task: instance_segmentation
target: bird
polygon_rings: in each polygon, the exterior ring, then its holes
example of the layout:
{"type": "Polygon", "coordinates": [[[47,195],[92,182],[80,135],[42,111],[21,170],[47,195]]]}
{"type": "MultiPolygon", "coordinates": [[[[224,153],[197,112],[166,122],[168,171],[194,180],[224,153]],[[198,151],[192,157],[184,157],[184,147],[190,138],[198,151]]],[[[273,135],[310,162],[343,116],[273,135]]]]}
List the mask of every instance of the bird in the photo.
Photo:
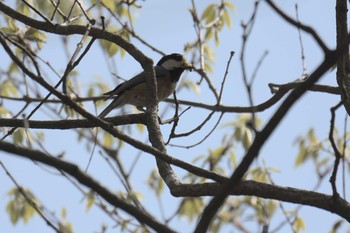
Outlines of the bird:
{"type": "MultiPolygon", "coordinates": [[[[103,118],[107,116],[112,110],[116,109],[128,104],[136,106],[139,111],[144,111],[143,107],[145,107],[147,99],[148,91],[146,83],[146,75],[144,71],[126,81],[120,84],[114,89],[110,91],[103,94],[103,95],[107,96],[106,100],[113,99],[111,103],[100,113],[98,117],[103,118]]],[[[185,58],[181,54],[177,53],[171,53],[173,54],[166,55],[161,58],[154,68],[157,82],[158,100],[161,101],[165,99],[169,96],[175,91],[176,85],[180,78],[183,72],[186,70],[193,71],[193,66],[188,63],[185,58]]]]}

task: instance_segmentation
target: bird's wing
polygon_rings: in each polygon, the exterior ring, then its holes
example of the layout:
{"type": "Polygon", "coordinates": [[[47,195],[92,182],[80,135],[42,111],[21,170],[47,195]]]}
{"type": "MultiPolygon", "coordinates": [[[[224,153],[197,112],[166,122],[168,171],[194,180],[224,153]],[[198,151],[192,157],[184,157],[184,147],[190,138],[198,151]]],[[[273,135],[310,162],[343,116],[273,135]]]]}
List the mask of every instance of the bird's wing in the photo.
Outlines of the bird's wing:
{"type": "MultiPolygon", "coordinates": [[[[114,89],[111,91],[102,94],[108,96],[108,98],[114,97],[118,95],[127,90],[131,89],[131,88],[140,84],[146,82],[145,72],[141,72],[141,73],[135,76],[129,80],[124,82],[120,84],[114,89]]],[[[166,68],[159,66],[155,66],[154,69],[155,69],[156,77],[159,78],[160,78],[167,75],[169,72],[166,68]]]]}

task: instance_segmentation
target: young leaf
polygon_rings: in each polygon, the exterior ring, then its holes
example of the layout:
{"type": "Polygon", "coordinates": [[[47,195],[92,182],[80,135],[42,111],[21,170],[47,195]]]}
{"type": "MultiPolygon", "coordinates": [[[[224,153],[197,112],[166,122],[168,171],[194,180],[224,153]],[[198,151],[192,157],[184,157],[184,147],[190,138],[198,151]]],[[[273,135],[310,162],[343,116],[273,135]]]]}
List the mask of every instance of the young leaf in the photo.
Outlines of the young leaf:
{"type": "Polygon", "coordinates": [[[211,16],[209,15],[215,14],[215,9],[216,5],[214,4],[210,4],[203,12],[201,17],[201,21],[202,20],[206,18],[208,18],[211,16]]]}
{"type": "Polygon", "coordinates": [[[223,12],[223,18],[224,24],[225,22],[229,29],[230,27],[231,29],[231,21],[229,13],[227,9],[224,9],[223,12]]]}
{"type": "Polygon", "coordinates": [[[87,195],[86,210],[87,211],[89,211],[95,202],[95,196],[93,191],[89,191],[87,195]]]}
{"type": "Polygon", "coordinates": [[[182,216],[186,217],[191,221],[193,221],[194,218],[201,213],[203,205],[203,202],[201,198],[195,197],[194,198],[191,197],[183,199],[178,212],[180,216],[182,216]]]}
{"type": "Polygon", "coordinates": [[[295,232],[305,231],[305,224],[303,220],[304,219],[302,219],[298,217],[297,216],[293,224],[293,228],[295,232]]]}

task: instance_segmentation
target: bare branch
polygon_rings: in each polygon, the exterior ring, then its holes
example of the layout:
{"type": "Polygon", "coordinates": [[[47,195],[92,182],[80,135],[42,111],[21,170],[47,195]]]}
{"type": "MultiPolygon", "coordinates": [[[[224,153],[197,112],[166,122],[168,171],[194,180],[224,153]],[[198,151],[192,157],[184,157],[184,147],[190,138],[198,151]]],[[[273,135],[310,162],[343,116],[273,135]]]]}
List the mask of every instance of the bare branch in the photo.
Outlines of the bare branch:
{"type": "Polygon", "coordinates": [[[319,46],[323,50],[324,54],[328,54],[330,50],[319,36],[312,27],[305,25],[297,21],[289,16],[284,12],[271,0],[266,0],[265,2],[280,16],[290,24],[298,28],[311,35],[319,46]]]}
{"type": "Polygon", "coordinates": [[[348,15],[347,0],[336,0],[336,33],[337,49],[339,56],[337,63],[337,82],[339,87],[341,91],[341,96],[343,104],[349,116],[350,114],[350,65],[349,44],[350,42],[347,22],[348,20],[348,15]]]}
{"type": "MultiPolygon", "coordinates": [[[[50,120],[46,121],[40,120],[27,120],[27,127],[33,129],[58,129],[63,130],[79,128],[91,128],[99,126],[94,124],[90,121],[86,119],[75,119],[73,120],[50,120]]],[[[145,118],[144,114],[131,114],[133,115],[128,115],[105,118],[104,121],[108,122],[114,126],[129,124],[145,124],[145,118]]],[[[9,127],[22,128],[26,127],[24,119],[12,119],[0,118],[0,127],[9,127]]]]}
{"type": "MultiPolygon", "coordinates": [[[[98,126],[113,136],[120,139],[141,150],[145,152],[153,155],[157,158],[162,160],[168,163],[173,164],[183,168],[190,171],[194,174],[200,174],[207,178],[212,179],[218,182],[222,182],[222,177],[214,173],[210,172],[169,156],[165,153],[161,151],[156,148],[143,143],[123,133],[119,130],[115,128],[109,123],[93,115],[86,111],[73,101],[69,97],[64,95],[58,91],[49,84],[42,78],[37,76],[25,67],[13,53],[4,40],[0,36],[0,42],[13,61],[14,61],[23,72],[50,92],[51,92],[57,97],[65,104],[73,109],[82,116],[98,126]]],[[[176,185],[176,183],[171,183],[172,185],[176,185]]],[[[173,186],[169,186],[170,190],[173,186]]]]}
{"type": "Polygon", "coordinates": [[[287,113],[290,108],[306,91],[309,88],[323,76],[325,72],[329,70],[335,63],[337,59],[336,55],[336,51],[332,51],[326,54],[325,60],[321,63],[304,83],[292,91],[268,122],[261,132],[257,133],[256,137],[251,146],[248,150],[242,161],[232,175],[229,182],[227,182],[217,195],[211,200],[205,209],[195,231],[197,233],[202,232],[206,232],[213,218],[226,199],[228,194],[234,189],[246,172],[255,158],[258,157],[261,148],[277,126],[287,113]]]}
{"type": "MultiPolygon", "coordinates": [[[[307,71],[305,63],[305,57],[304,48],[301,32],[300,28],[298,26],[298,35],[299,41],[301,52],[302,69],[302,76],[303,76],[307,75],[307,71]]],[[[295,7],[296,15],[296,19],[299,24],[300,24],[298,8],[298,4],[296,4],[295,7]]]]}
{"type": "MultiPolygon", "coordinates": [[[[311,206],[333,212],[350,222],[350,204],[340,197],[335,201],[331,196],[311,191],[307,191],[288,187],[283,187],[276,185],[267,184],[254,181],[240,181],[231,192],[230,195],[252,195],[264,198],[273,199],[297,204],[301,204],[311,206]]],[[[35,150],[26,149],[9,143],[0,141],[0,150],[22,157],[37,161],[60,170],[75,178],[80,183],[94,190],[102,197],[111,204],[120,208],[133,215],[133,212],[136,211],[136,218],[144,218],[144,213],[135,207],[129,204],[124,202],[106,188],[82,171],[75,165],[45,154],[45,153],[35,150]]],[[[179,197],[191,197],[210,196],[217,195],[221,190],[224,185],[216,183],[204,183],[202,184],[183,184],[174,188],[173,195],[179,197]]],[[[158,223],[147,215],[145,224],[152,226],[158,223]]],[[[160,231],[164,232],[168,231],[160,231]]]]}
{"type": "Polygon", "coordinates": [[[335,111],[342,105],[342,101],[335,106],[331,108],[331,119],[330,124],[329,139],[331,143],[331,145],[335,154],[335,160],[332,174],[330,178],[330,182],[332,187],[333,194],[333,198],[337,199],[339,197],[339,193],[337,191],[336,182],[336,178],[340,160],[342,156],[338,149],[333,137],[335,120],[335,111]]]}
{"type": "Polygon", "coordinates": [[[35,210],[39,215],[46,223],[48,226],[52,228],[55,232],[60,233],[62,233],[61,232],[48,217],[46,217],[41,208],[33,199],[29,193],[21,186],[18,183],[15,179],[11,174],[10,172],[0,160],[0,164],[2,168],[3,168],[7,175],[12,181],[21,194],[25,199],[35,210]]]}
{"type": "Polygon", "coordinates": [[[42,152],[37,150],[31,150],[24,148],[16,146],[7,142],[1,141],[0,144],[0,150],[36,161],[40,162],[53,167],[59,170],[61,170],[73,177],[82,184],[92,189],[102,197],[108,202],[116,207],[121,209],[133,216],[141,223],[145,223],[146,224],[155,230],[159,232],[176,232],[165,225],[161,224],[149,215],[144,213],[143,211],[121,199],[111,191],[90,176],[84,172],[77,166],[71,163],[49,156],[42,152]]]}
{"type": "Polygon", "coordinates": [[[233,57],[235,53],[236,52],[232,51],[230,52],[230,56],[227,62],[225,73],[222,81],[220,90],[219,95],[217,102],[218,106],[220,104],[222,96],[225,83],[227,77],[230,64],[233,57]]]}

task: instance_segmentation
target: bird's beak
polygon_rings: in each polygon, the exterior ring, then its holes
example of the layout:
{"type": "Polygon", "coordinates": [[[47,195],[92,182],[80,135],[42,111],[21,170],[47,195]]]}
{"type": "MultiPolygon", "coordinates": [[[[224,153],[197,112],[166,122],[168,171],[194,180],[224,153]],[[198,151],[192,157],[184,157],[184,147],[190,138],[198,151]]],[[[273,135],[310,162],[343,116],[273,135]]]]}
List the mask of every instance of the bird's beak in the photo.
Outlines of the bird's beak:
{"type": "Polygon", "coordinates": [[[191,71],[195,68],[193,66],[186,61],[184,61],[184,65],[183,66],[185,70],[187,70],[191,71]]]}

